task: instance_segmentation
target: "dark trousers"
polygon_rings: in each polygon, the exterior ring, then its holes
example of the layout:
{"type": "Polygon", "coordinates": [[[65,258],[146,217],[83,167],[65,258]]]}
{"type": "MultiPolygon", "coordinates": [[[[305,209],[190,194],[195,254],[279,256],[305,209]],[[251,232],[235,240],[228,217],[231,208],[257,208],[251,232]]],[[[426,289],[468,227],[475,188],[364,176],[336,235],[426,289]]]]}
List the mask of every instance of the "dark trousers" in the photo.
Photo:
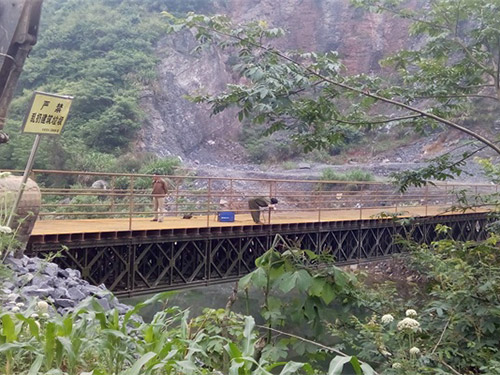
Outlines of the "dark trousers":
{"type": "Polygon", "coordinates": [[[268,207],[268,203],[265,199],[261,198],[251,198],[253,199],[249,199],[248,204],[252,218],[255,223],[259,223],[260,221],[260,213],[261,215],[260,208],[263,207],[268,207]]]}

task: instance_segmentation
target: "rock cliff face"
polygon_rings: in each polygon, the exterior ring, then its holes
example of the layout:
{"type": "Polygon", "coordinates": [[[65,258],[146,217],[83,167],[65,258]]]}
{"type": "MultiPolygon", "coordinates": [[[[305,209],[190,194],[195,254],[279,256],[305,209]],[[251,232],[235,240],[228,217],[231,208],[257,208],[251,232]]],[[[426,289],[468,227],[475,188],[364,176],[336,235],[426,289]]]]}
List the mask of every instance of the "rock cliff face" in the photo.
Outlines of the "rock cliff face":
{"type": "MultiPolygon", "coordinates": [[[[184,159],[199,160],[203,163],[241,161],[244,153],[237,142],[240,126],[233,110],[211,118],[208,108],[188,102],[183,96],[197,91],[214,93],[223,89],[225,85],[233,80],[226,56],[217,51],[207,51],[201,55],[190,55],[194,43],[186,34],[163,39],[158,45],[157,54],[159,59],[158,72],[158,81],[144,93],[141,101],[146,113],[146,120],[136,145],[137,151],[150,151],[162,156],[177,155],[184,159]]],[[[352,8],[347,0],[228,0],[218,7],[219,12],[229,14],[235,21],[266,20],[271,25],[283,28],[288,32],[281,42],[284,48],[300,49],[306,51],[338,51],[349,72],[354,73],[380,70],[378,63],[380,58],[403,47],[406,42],[406,24],[399,19],[387,15],[371,14],[352,8]]]]}

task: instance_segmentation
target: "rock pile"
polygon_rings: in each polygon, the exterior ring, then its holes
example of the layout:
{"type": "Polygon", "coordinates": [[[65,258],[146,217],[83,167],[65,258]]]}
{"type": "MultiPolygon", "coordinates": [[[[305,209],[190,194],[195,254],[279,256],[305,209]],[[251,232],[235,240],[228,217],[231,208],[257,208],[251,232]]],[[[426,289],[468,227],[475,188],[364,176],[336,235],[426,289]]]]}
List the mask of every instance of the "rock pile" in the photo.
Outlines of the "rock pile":
{"type": "Polygon", "coordinates": [[[24,257],[20,258],[7,257],[5,264],[12,270],[13,275],[3,282],[2,289],[4,307],[11,310],[20,305],[27,304],[34,300],[41,300],[46,302],[62,315],[71,311],[82,301],[89,297],[94,297],[104,310],[117,309],[120,314],[124,314],[132,308],[128,305],[122,304],[109,292],[103,284],[96,287],[83,280],[79,271],[68,268],[62,269],[57,264],[45,261],[39,258],[24,257]]]}

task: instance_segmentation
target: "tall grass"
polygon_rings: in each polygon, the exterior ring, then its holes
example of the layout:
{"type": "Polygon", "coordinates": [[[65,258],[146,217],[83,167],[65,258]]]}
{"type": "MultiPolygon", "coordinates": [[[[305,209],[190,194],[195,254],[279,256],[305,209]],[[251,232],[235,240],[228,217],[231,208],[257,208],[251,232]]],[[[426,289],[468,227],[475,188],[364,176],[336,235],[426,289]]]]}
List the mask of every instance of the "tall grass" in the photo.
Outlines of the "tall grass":
{"type": "Polygon", "coordinates": [[[330,168],[325,168],[322,172],[320,179],[326,181],[345,181],[368,182],[376,180],[371,172],[370,172],[359,169],[354,169],[344,173],[337,172],[330,168]]]}

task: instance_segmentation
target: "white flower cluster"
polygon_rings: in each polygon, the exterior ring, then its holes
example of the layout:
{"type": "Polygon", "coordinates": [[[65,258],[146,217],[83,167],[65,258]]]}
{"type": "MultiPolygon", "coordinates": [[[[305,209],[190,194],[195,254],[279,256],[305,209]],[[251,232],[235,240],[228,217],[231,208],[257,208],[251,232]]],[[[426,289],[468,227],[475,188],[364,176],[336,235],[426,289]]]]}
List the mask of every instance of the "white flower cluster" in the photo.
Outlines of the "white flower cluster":
{"type": "Polygon", "coordinates": [[[413,355],[417,355],[420,354],[420,349],[417,347],[412,347],[409,351],[409,353],[413,355]]]}
{"type": "Polygon", "coordinates": [[[397,327],[398,330],[411,330],[415,332],[419,330],[420,326],[419,322],[412,318],[407,317],[402,320],[398,322],[397,327]]]}
{"type": "Polygon", "coordinates": [[[398,362],[396,362],[392,364],[392,368],[396,369],[400,369],[402,368],[402,364],[398,362]]]}
{"type": "Polygon", "coordinates": [[[381,317],[381,322],[384,324],[388,324],[394,321],[394,317],[390,314],[386,314],[381,317]]]}
{"type": "Polygon", "coordinates": [[[46,313],[48,310],[49,305],[48,304],[46,301],[38,301],[37,304],[37,310],[41,312],[42,313],[46,313]]]}
{"type": "Polygon", "coordinates": [[[407,312],[405,313],[407,317],[409,317],[413,318],[417,316],[417,312],[413,309],[409,309],[405,311],[407,312]]]}
{"type": "Polygon", "coordinates": [[[6,226],[0,226],[0,233],[8,234],[12,233],[12,229],[10,227],[6,226]]]}

